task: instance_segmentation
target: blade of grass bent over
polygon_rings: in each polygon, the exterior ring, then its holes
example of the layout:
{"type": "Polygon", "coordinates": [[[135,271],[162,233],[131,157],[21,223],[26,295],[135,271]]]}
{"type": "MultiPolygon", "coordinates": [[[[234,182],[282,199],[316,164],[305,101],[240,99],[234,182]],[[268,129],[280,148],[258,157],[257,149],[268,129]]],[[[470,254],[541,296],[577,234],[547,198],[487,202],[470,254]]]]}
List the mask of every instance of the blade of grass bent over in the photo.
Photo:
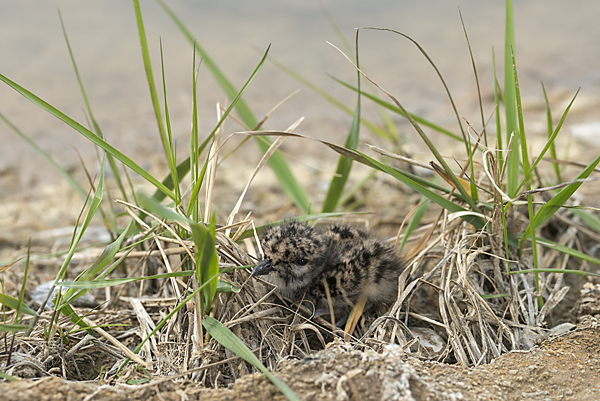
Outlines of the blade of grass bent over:
{"type": "Polygon", "coordinates": [[[171,199],[175,200],[175,194],[165,186],[128,157],[86,128],[34,94],[16,83],[0,73],[0,81],[2,81],[26,98],[39,107],[65,123],[74,129],[95,144],[113,156],[153,185],[171,199]]]}
{"type": "MultiPolygon", "coordinates": [[[[322,211],[323,213],[334,212],[342,195],[352,167],[352,160],[340,154],[335,175],[332,179],[325,199],[322,211]]],[[[360,128],[361,102],[360,90],[361,84],[361,79],[360,72],[357,71],[357,84],[358,92],[356,107],[350,130],[346,140],[345,147],[351,149],[355,149],[358,143],[360,128]]],[[[356,57],[356,65],[359,66],[358,39],[358,30],[356,36],[356,47],[355,51],[356,57]]]]}
{"type": "Polygon", "coordinates": [[[267,369],[247,346],[230,330],[224,326],[217,320],[209,316],[205,316],[202,321],[203,325],[210,335],[222,345],[264,373],[271,382],[290,400],[299,400],[295,393],[284,383],[276,377],[267,369]]]}

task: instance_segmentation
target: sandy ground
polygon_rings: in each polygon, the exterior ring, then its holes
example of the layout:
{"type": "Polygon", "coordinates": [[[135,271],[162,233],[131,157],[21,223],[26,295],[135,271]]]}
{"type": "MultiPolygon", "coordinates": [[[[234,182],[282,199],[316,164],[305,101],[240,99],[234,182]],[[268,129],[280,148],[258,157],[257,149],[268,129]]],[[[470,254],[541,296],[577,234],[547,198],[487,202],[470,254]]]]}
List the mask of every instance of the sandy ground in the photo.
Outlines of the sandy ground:
{"type": "MultiPolygon", "coordinates": [[[[380,354],[346,349],[343,345],[335,345],[303,360],[282,362],[275,373],[303,400],[522,400],[592,400],[600,398],[600,329],[591,326],[587,326],[555,339],[548,340],[528,352],[513,352],[501,356],[490,364],[472,368],[422,361],[411,357],[392,347],[380,354]]],[[[240,378],[231,389],[212,390],[197,387],[192,383],[157,382],[139,386],[118,385],[110,386],[87,382],[73,382],[54,377],[0,384],[3,399],[7,401],[33,399],[44,401],[68,399],[73,401],[84,400],[227,400],[285,400],[284,396],[262,374],[253,374],[240,378]]]]}

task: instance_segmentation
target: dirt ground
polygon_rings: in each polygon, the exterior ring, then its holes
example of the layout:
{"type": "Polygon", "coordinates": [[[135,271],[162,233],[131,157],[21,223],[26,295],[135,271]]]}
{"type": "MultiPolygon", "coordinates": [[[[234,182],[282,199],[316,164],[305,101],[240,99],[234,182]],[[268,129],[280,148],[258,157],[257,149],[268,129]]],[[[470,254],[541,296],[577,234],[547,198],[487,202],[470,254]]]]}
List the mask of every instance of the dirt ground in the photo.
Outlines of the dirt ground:
{"type": "MultiPolygon", "coordinates": [[[[588,325],[563,336],[548,340],[528,352],[513,352],[503,355],[490,364],[472,368],[422,361],[408,356],[396,347],[389,347],[382,355],[369,351],[347,350],[343,344],[336,344],[304,360],[283,361],[275,374],[291,387],[302,400],[518,400],[522,399],[541,400],[594,400],[600,398],[600,330],[590,318],[588,325]]],[[[207,389],[198,387],[191,383],[176,384],[170,381],[160,381],[137,386],[121,385],[115,386],[101,385],[91,382],[70,382],[54,377],[0,384],[2,399],[6,401],[32,399],[43,401],[58,400],[194,400],[198,399],[223,400],[284,400],[284,396],[262,374],[252,374],[239,379],[231,389],[207,389]]]]}

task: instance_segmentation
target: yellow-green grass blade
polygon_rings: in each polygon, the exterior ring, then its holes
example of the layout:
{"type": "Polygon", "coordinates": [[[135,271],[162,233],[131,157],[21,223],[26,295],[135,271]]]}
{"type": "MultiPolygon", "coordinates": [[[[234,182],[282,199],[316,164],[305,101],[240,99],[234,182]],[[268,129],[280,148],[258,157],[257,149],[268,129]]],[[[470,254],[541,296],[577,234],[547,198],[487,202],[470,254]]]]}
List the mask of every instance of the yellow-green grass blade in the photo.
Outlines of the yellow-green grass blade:
{"type": "Polygon", "coordinates": [[[0,303],[15,310],[28,315],[34,316],[38,316],[37,312],[36,312],[27,305],[19,300],[12,297],[6,294],[0,293],[0,303]]]}
{"type": "Polygon", "coordinates": [[[0,324],[0,332],[16,332],[23,331],[29,327],[26,325],[6,324],[0,324]]]}
{"type": "Polygon", "coordinates": [[[39,107],[70,126],[89,140],[113,156],[145,179],[170,198],[175,200],[175,194],[165,186],[128,157],[119,151],[111,145],[77,122],[51,105],[0,73],[0,80],[5,83],[26,98],[39,107]]]}
{"type": "Polygon", "coordinates": [[[512,275],[531,273],[540,273],[538,272],[551,273],[574,274],[586,276],[594,276],[598,277],[600,275],[592,272],[579,270],[570,269],[550,268],[538,268],[536,269],[528,269],[524,270],[512,271],[508,273],[512,275]]]}
{"type": "MultiPolygon", "coordinates": [[[[299,184],[281,153],[277,152],[269,159],[268,163],[277,177],[281,187],[294,203],[303,211],[307,213],[310,207],[310,199],[303,187],[299,184]]],[[[238,93],[230,82],[221,71],[206,51],[200,46],[199,42],[163,0],[156,0],[159,4],[172,19],[186,37],[202,57],[203,63],[209,70],[219,85],[230,99],[234,99],[238,93]]],[[[241,120],[249,127],[257,127],[258,121],[244,101],[240,98],[235,107],[237,112],[241,120]]],[[[267,151],[270,145],[256,137],[256,142],[263,153],[267,151]]]]}
{"type": "Polygon", "coordinates": [[[270,372],[268,370],[253,353],[233,332],[224,326],[217,320],[209,316],[205,316],[202,321],[204,327],[209,333],[216,340],[222,345],[264,373],[271,382],[290,400],[299,400],[295,393],[284,383],[270,372]]]}

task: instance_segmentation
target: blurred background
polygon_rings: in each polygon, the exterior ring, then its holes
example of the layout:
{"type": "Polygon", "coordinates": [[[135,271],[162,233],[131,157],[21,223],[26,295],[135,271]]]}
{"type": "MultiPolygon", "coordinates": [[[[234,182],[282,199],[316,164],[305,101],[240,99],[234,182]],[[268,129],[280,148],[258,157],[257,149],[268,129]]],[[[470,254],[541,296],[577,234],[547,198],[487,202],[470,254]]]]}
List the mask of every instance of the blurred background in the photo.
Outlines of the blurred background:
{"type": "MultiPolygon", "coordinates": [[[[479,123],[475,82],[458,8],[462,14],[479,72],[484,100],[489,103],[493,94],[493,51],[502,86],[504,30],[504,0],[407,1],[399,0],[358,1],[354,0],[290,1],[201,1],[173,0],[167,2],[235,86],[240,88],[252,72],[270,43],[272,57],[354,109],[356,96],[333,80],[329,74],[354,84],[357,76],[352,66],[327,41],[345,49],[330,20],[335,21],[345,39],[353,46],[356,27],[367,26],[392,28],[413,37],[427,52],[441,71],[464,117],[479,123]]],[[[85,2],[75,0],[0,0],[0,72],[87,126],[84,106],[57,15],[60,10],[91,105],[108,141],[148,170],[157,164],[150,155],[162,155],[142,62],[132,2],[120,0],[85,2]]],[[[541,112],[537,129],[543,132],[545,124],[543,95],[540,82],[544,81],[558,117],[578,87],[582,89],[564,133],[590,137],[581,144],[593,144],[600,132],[596,120],[600,82],[600,2],[593,0],[525,0],[515,2],[516,52],[525,107],[541,112]]],[[[457,132],[456,123],[442,85],[429,64],[413,44],[398,35],[387,32],[361,30],[360,40],[360,66],[411,111],[457,132]]],[[[342,144],[352,118],[268,61],[243,97],[259,119],[289,94],[302,90],[275,112],[264,128],[283,130],[300,117],[307,117],[297,132],[342,144]]],[[[140,1],[157,84],[160,84],[160,40],[163,48],[170,109],[176,139],[187,149],[191,116],[192,46],[156,1],[140,1]]],[[[87,160],[95,155],[94,148],[79,134],[43,111],[2,83],[0,87],[0,112],[72,172],[81,169],[77,151],[87,160]]],[[[0,202],[11,205],[18,201],[32,202],[53,194],[55,185],[66,185],[31,147],[0,121],[0,202]]],[[[227,99],[204,66],[200,66],[198,82],[200,121],[205,136],[215,123],[215,102],[227,103],[227,99]]],[[[5,206],[0,214],[0,225],[12,224],[17,218],[13,210],[5,206]]],[[[396,117],[401,135],[411,136],[413,130],[396,117]]],[[[364,101],[365,113],[375,113],[372,103],[364,101]]],[[[226,132],[241,130],[237,125],[228,122],[226,132]]],[[[79,211],[80,199],[72,207],[79,211]]],[[[333,162],[338,157],[327,152],[333,162]]]]}

